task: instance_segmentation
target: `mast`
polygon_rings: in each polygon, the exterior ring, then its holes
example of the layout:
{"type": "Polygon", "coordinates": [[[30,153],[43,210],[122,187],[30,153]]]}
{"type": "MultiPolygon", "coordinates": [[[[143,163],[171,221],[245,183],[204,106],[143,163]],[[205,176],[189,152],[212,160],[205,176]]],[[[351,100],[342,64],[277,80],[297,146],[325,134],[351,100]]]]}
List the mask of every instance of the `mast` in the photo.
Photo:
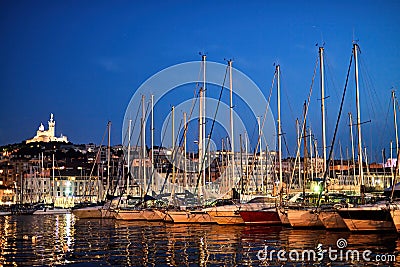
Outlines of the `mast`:
{"type": "Polygon", "coordinates": [[[321,96],[321,109],[322,129],[322,133],[323,153],[323,173],[325,173],[326,169],[326,138],[325,117],[325,106],[324,99],[325,101],[324,74],[324,49],[323,47],[319,47],[320,68],[320,76],[321,96]]]}
{"type": "Polygon", "coordinates": [[[310,160],[310,165],[311,179],[314,179],[314,175],[313,160],[313,150],[312,135],[312,131],[310,126],[309,131],[309,144],[310,160]]]}
{"type": "Polygon", "coordinates": [[[303,140],[304,150],[303,155],[304,159],[303,164],[304,173],[303,180],[303,186],[302,184],[303,190],[303,199],[305,202],[305,187],[307,179],[308,171],[307,161],[308,155],[307,142],[306,119],[307,105],[305,100],[303,110],[304,114],[303,117],[304,115],[303,132],[302,130],[304,137],[303,135],[303,140]]]}
{"type": "MultiPolygon", "coordinates": [[[[282,191],[283,187],[282,167],[282,143],[281,136],[282,138],[281,127],[281,113],[280,108],[281,110],[280,103],[280,65],[276,65],[277,83],[277,99],[278,119],[278,147],[279,167],[279,174],[280,192],[282,191]]],[[[282,199],[282,193],[281,195],[280,193],[281,197],[282,199]]]]}
{"type": "Polygon", "coordinates": [[[355,164],[355,151],[354,147],[353,130],[353,121],[352,114],[350,113],[348,113],[349,117],[350,131],[351,143],[352,161],[353,174],[353,178],[354,184],[356,181],[355,164]]]}
{"type": "Polygon", "coordinates": [[[243,182],[243,161],[242,154],[243,156],[242,142],[242,136],[240,133],[239,137],[240,145],[240,171],[241,169],[240,174],[240,182],[241,180],[240,189],[241,187],[240,192],[241,196],[244,193],[243,188],[244,183],[243,182]]]}
{"type": "MultiPolygon", "coordinates": [[[[299,149],[300,151],[301,140],[300,131],[300,127],[299,120],[300,119],[296,118],[296,123],[297,139],[297,146],[299,149]]],[[[301,161],[299,158],[298,165],[298,182],[299,187],[300,187],[302,183],[301,180],[301,161]]],[[[294,168],[296,167],[295,165],[294,168]]],[[[296,156],[297,158],[297,155],[296,156]]]]}
{"type": "Polygon", "coordinates": [[[153,190],[157,190],[158,191],[156,182],[154,178],[154,129],[154,96],[152,93],[151,98],[151,180],[153,184],[153,190]]]}
{"type": "Polygon", "coordinates": [[[363,199],[364,197],[364,186],[363,165],[362,146],[361,125],[361,117],[360,119],[361,114],[360,110],[359,91],[358,69],[358,46],[357,44],[353,44],[353,51],[355,62],[355,72],[356,94],[356,98],[357,114],[358,146],[358,159],[359,175],[361,183],[361,195],[363,199]]]}
{"type": "Polygon", "coordinates": [[[395,92],[393,89],[392,92],[393,105],[394,119],[395,134],[396,140],[396,155],[398,154],[399,150],[399,142],[398,137],[397,120],[396,103],[396,99],[395,92]]]}
{"type": "Polygon", "coordinates": [[[231,138],[230,142],[231,142],[232,161],[231,166],[232,170],[232,174],[231,187],[233,187],[234,181],[235,169],[234,171],[235,159],[234,140],[234,133],[233,128],[234,130],[233,119],[233,98],[232,71],[232,60],[229,60],[228,62],[229,70],[230,76],[229,74],[230,80],[229,79],[230,85],[230,126],[231,138]]]}
{"type": "Polygon", "coordinates": [[[111,137],[110,138],[111,128],[111,121],[109,121],[108,124],[108,137],[107,154],[107,190],[107,194],[109,193],[110,181],[110,161],[111,155],[110,157],[111,151],[110,143],[111,137]]]}
{"type": "Polygon", "coordinates": [[[54,205],[55,199],[55,172],[54,167],[55,163],[54,165],[55,158],[54,153],[53,151],[52,160],[52,186],[53,184],[52,193],[52,201],[54,205]]]}
{"type": "MultiPolygon", "coordinates": [[[[261,184],[261,192],[263,192],[264,185],[263,180],[264,175],[263,174],[263,164],[262,147],[261,129],[261,127],[260,116],[257,117],[258,125],[258,133],[260,142],[259,143],[259,154],[260,166],[261,184]]],[[[256,185],[256,189],[258,186],[259,185],[256,185]]]]}
{"type": "Polygon", "coordinates": [[[184,125],[184,158],[183,156],[184,162],[184,185],[185,189],[188,189],[187,180],[187,162],[186,158],[187,150],[187,135],[186,137],[187,129],[187,116],[186,112],[183,113],[184,125]]]}
{"type": "Polygon", "coordinates": [[[203,155],[204,159],[202,158],[201,157],[202,167],[202,171],[203,187],[206,183],[205,179],[206,179],[205,165],[205,161],[206,157],[208,160],[209,155],[206,150],[206,141],[205,143],[206,137],[206,55],[202,55],[203,69],[203,110],[202,115],[203,113],[203,122],[202,129],[203,131],[202,136],[204,140],[201,144],[202,146],[203,155]]]}
{"type": "Polygon", "coordinates": [[[143,198],[146,194],[147,187],[146,174],[146,168],[145,155],[146,151],[145,136],[145,122],[146,124],[145,117],[145,97],[146,96],[142,95],[142,133],[141,137],[142,145],[142,155],[143,173],[143,189],[144,191],[143,198]]]}
{"type": "Polygon", "coordinates": [[[249,169],[248,152],[248,138],[246,130],[245,132],[245,153],[246,157],[245,161],[246,167],[246,184],[250,183],[249,182],[249,169]]]}
{"type": "Polygon", "coordinates": [[[128,128],[128,144],[127,161],[127,173],[128,171],[126,186],[126,194],[129,195],[129,188],[130,172],[130,162],[131,156],[130,158],[131,146],[131,125],[132,121],[130,118],[128,128]]]}
{"type": "Polygon", "coordinates": [[[172,123],[172,186],[171,199],[173,200],[174,195],[175,191],[175,183],[176,179],[175,170],[175,156],[176,158],[175,149],[175,122],[174,107],[173,105],[171,109],[172,123]]]}
{"type": "Polygon", "coordinates": [[[393,156],[393,142],[391,139],[390,144],[390,156],[391,162],[390,160],[391,164],[390,162],[391,174],[393,178],[393,166],[392,162],[393,156]]]}
{"type": "Polygon", "coordinates": [[[199,181],[199,188],[200,188],[199,192],[199,196],[201,196],[201,186],[204,185],[203,180],[203,165],[202,167],[203,155],[204,151],[203,150],[203,105],[203,90],[204,89],[200,88],[199,97],[199,131],[198,150],[198,161],[199,181]]]}

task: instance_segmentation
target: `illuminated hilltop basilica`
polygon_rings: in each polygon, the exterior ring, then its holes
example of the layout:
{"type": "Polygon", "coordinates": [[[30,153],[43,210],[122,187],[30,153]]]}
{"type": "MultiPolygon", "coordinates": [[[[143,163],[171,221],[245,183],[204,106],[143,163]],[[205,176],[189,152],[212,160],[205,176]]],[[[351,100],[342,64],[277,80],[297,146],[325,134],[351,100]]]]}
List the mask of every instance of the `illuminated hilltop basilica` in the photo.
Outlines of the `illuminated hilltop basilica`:
{"type": "Polygon", "coordinates": [[[51,112],[50,119],[48,122],[49,129],[45,131],[44,126],[42,122],[37,131],[36,136],[31,139],[27,140],[26,143],[37,142],[66,142],[67,144],[68,140],[67,137],[62,135],[62,133],[60,137],[55,137],[55,122],[53,119],[53,115],[51,112]]]}

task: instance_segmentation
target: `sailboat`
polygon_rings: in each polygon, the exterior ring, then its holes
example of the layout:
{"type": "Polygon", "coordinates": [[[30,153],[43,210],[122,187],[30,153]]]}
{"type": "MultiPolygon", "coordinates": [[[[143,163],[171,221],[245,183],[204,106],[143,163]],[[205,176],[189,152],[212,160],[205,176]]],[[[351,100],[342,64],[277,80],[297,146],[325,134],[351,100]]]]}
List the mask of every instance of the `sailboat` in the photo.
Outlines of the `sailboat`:
{"type": "MultiPolygon", "coordinates": [[[[326,123],[325,116],[325,104],[324,106],[325,98],[325,94],[324,61],[324,47],[319,47],[320,71],[320,78],[321,100],[321,108],[322,130],[323,154],[323,171],[324,175],[327,170],[326,142],[326,131],[325,127],[326,123]]],[[[336,208],[338,204],[336,206],[328,205],[324,208],[318,209],[318,217],[321,222],[326,229],[345,229],[347,228],[343,220],[337,212],[336,208]]]]}
{"type": "Polygon", "coordinates": [[[55,161],[54,157],[54,153],[53,152],[52,159],[52,187],[51,191],[52,199],[52,203],[39,203],[34,206],[35,211],[31,214],[36,215],[42,215],[63,214],[68,214],[72,211],[70,209],[57,207],[54,206],[54,188],[55,178],[54,173],[55,169],[54,162],[55,161]]]}
{"type": "MultiPolygon", "coordinates": [[[[277,199],[274,197],[269,197],[265,196],[252,199],[247,203],[240,206],[239,213],[242,219],[245,224],[253,224],[274,225],[278,225],[282,224],[281,218],[283,215],[277,209],[277,199]]],[[[280,97],[280,66],[277,64],[274,76],[277,76],[278,98],[278,129],[280,126],[280,105],[279,101],[280,97]]],[[[260,157],[262,154],[262,150],[260,142],[261,140],[262,134],[260,122],[259,123],[259,131],[258,144],[260,144],[260,157]]],[[[279,151],[280,163],[281,168],[281,151],[279,151]]],[[[280,178],[282,177],[282,170],[280,167],[280,178]]],[[[278,136],[280,137],[280,130],[279,128],[278,136]]],[[[281,144],[279,139],[278,141],[278,146],[281,144]]],[[[280,179],[280,186],[282,184],[282,180],[280,179]]],[[[272,86],[271,88],[271,94],[272,92],[272,86]]],[[[266,108],[268,108],[268,104],[266,108]]],[[[266,116],[263,117],[266,118],[266,116]]]]}
{"type": "MultiPolygon", "coordinates": [[[[111,213],[110,208],[115,205],[115,200],[109,199],[105,204],[91,203],[82,205],[72,209],[72,214],[77,217],[81,219],[98,218],[113,218],[113,214],[111,213]]],[[[108,141],[107,164],[107,169],[108,181],[109,183],[110,167],[110,140],[111,124],[110,120],[107,124],[108,137],[108,141]]],[[[99,149],[95,162],[97,162],[97,158],[101,154],[99,149]]],[[[107,187],[109,186],[108,182],[107,187]]],[[[100,192],[99,193],[100,196],[100,192]]]]}
{"type": "MultiPolygon", "coordinates": [[[[206,87],[206,55],[202,55],[203,79],[203,87],[200,88],[199,93],[199,132],[198,149],[199,153],[198,158],[199,158],[198,173],[199,186],[196,188],[200,188],[199,193],[200,197],[202,185],[204,187],[205,177],[205,170],[203,169],[204,161],[206,155],[205,146],[205,124],[203,121],[205,118],[205,105],[206,97],[205,99],[206,87]]],[[[163,216],[168,220],[171,219],[175,223],[212,223],[214,222],[212,218],[208,212],[200,206],[191,208],[181,206],[177,208],[173,209],[167,210],[165,212],[167,216],[163,216]]],[[[172,145],[173,155],[175,155],[176,151],[174,139],[175,134],[174,131],[174,107],[172,110],[172,145]]],[[[175,166],[172,166],[173,170],[172,179],[172,183],[174,187],[176,182],[175,175],[175,166]]],[[[185,121],[184,132],[184,138],[186,138],[187,125],[185,121]]],[[[171,196],[171,201],[175,196],[174,189],[172,189],[171,196]]],[[[185,172],[184,175],[188,175],[185,172]]]]}
{"type": "MultiPolygon", "coordinates": [[[[308,171],[307,166],[307,149],[306,126],[306,119],[307,115],[308,107],[311,91],[307,102],[304,103],[304,109],[303,124],[302,131],[299,131],[298,141],[297,146],[297,154],[296,159],[299,158],[300,149],[301,143],[301,137],[303,134],[304,142],[304,176],[302,185],[303,193],[302,191],[303,202],[299,205],[291,203],[286,209],[287,214],[287,218],[292,228],[322,228],[323,224],[318,215],[314,206],[308,204],[306,201],[310,196],[306,195],[305,189],[308,171]]],[[[299,169],[299,176],[300,174],[300,167],[299,169]]]]}
{"type": "MultiPolygon", "coordinates": [[[[341,217],[350,231],[394,231],[395,227],[391,216],[390,211],[387,207],[386,201],[373,204],[367,204],[354,207],[346,207],[338,209],[338,212],[341,217]]],[[[361,197],[364,201],[365,194],[365,190],[363,172],[363,168],[361,140],[361,128],[359,96],[358,69],[358,53],[359,47],[355,42],[353,45],[353,53],[355,64],[356,99],[357,111],[358,144],[358,156],[359,172],[361,183],[361,197]]]]}

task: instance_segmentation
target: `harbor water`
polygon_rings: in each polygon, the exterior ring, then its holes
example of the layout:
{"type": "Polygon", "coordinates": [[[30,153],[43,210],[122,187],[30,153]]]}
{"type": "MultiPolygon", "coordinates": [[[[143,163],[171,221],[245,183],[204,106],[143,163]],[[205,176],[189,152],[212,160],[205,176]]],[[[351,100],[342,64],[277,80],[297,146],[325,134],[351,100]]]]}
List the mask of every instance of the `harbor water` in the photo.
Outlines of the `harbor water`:
{"type": "Polygon", "coordinates": [[[284,227],[258,226],[224,226],[213,224],[204,225],[188,224],[177,224],[158,222],[129,222],[110,219],[78,219],[71,214],[63,215],[0,216],[0,266],[161,266],[400,266],[400,236],[394,233],[370,233],[354,234],[346,231],[334,232],[323,230],[296,230],[284,227]]]}

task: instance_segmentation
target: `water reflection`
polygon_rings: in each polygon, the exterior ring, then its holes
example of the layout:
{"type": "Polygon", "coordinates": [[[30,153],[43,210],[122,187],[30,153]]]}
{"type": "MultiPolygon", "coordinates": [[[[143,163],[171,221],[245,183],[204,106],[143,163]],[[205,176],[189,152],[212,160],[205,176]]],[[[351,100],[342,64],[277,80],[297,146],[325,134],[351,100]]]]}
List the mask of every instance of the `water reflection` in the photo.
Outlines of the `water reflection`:
{"type": "MultiPolygon", "coordinates": [[[[42,265],[87,264],[113,266],[263,266],[308,266],[298,262],[278,262],[276,256],[272,262],[260,261],[257,256],[257,252],[267,246],[272,249],[297,250],[314,249],[320,244],[325,248],[330,246],[336,248],[336,243],[339,238],[347,239],[347,248],[361,250],[371,249],[374,253],[395,253],[399,262],[400,240],[396,234],[352,234],[348,232],[328,232],[324,230],[295,230],[286,228],[260,226],[254,227],[240,226],[168,224],[160,222],[128,222],[96,219],[84,220],[77,219],[71,214],[64,215],[28,216],[10,216],[0,217],[0,265],[23,265],[27,266],[42,265]]],[[[365,266],[366,262],[330,262],[325,260],[318,266],[365,266]]],[[[394,262],[389,266],[397,266],[398,262],[394,262]]]]}

